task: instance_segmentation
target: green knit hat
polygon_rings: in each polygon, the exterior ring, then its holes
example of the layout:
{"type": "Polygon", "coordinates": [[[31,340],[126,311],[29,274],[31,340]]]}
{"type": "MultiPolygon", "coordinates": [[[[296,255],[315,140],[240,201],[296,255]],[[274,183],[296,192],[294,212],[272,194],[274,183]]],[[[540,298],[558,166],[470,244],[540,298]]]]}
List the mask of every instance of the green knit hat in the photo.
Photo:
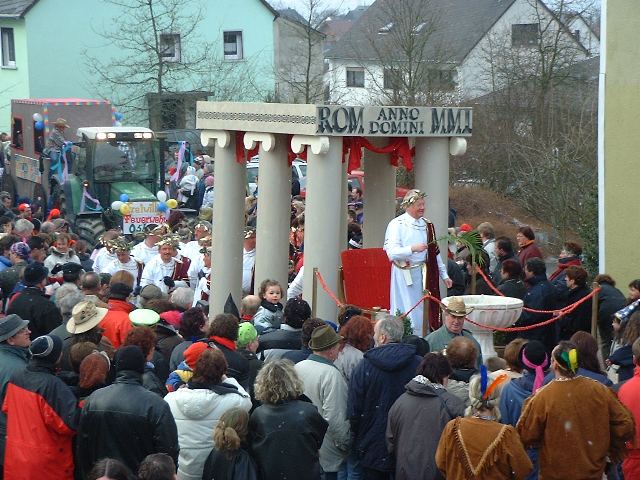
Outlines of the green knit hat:
{"type": "Polygon", "coordinates": [[[239,348],[244,348],[252,342],[258,337],[257,331],[253,325],[249,322],[241,322],[238,331],[238,337],[235,345],[239,348]]]}

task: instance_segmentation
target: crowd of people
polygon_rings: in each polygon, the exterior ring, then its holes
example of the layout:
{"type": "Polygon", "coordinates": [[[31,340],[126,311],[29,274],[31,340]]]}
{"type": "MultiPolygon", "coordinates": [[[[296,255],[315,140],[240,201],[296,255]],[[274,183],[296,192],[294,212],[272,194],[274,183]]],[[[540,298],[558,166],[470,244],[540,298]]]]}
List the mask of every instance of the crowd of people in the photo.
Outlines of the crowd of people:
{"type": "MultiPolygon", "coordinates": [[[[564,244],[555,270],[550,276],[531,227],[521,226],[515,239],[496,237],[492,224],[462,225],[453,233],[477,231],[483,246],[479,262],[461,241],[442,255],[415,237],[409,250],[401,245],[402,228],[414,223],[423,227],[424,196],[414,190],[403,204],[409,215],[387,252],[396,264],[399,281],[414,262],[430,263],[446,282],[450,300],[438,314],[443,323],[423,338],[415,328],[411,334],[400,317],[344,305],[337,318],[312,318],[310,306],[300,297],[304,265],[304,197],[292,197],[289,284],[255,277],[256,197],[248,197],[243,266],[243,299],[229,299],[223,312],[209,312],[212,223],[204,215],[190,225],[175,211],[166,225],[148,225],[139,239],[124,235],[116,228],[106,231],[94,247],[76,236],[60,212],[23,202],[14,205],[10,195],[0,191],[0,284],[3,316],[0,320],[0,473],[4,479],[216,479],[307,480],[358,479],[563,479],[640,478],[640,446],[635,424],[640,418],[640,279],[631,283],[626,297],[609,275],[599,275],[598,340],[591,335],[591,302],[585,302],[550,325],[512,334],[501,358],[484,358],[473,333],[464,328],[469,309],[461,296],[472,292],[521,298],[527,308],[515,326],[534,326],[589,295],[588,274],[580,261],[581,247],[572,241],[564,244]]],[[[348,236],[350,248],[362,248],[362,191],[351,191],[348,236]]]]}

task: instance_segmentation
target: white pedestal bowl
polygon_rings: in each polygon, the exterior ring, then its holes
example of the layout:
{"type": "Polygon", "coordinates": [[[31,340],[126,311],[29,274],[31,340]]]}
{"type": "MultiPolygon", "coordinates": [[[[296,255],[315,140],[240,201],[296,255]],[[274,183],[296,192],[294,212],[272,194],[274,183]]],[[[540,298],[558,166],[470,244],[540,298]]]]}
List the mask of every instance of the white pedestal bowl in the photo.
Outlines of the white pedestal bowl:
{"type": "MultiPolygon", "coordinates": [[[[493,327],[504,328],[510,326],[520,317],[523,307],[523,301],[517,298],[496,296],[480,295],[466,295],[461,297],[464,301],[467,308],[473,307],[473,311],[466,316],[477,323],[493,327]]],[[[478,327],[466,320],[464,327],[471,332],[481,346],[483,361],[488,358],[497,356],[493,343],[493,330],[478,327]]],[[[447,297],[441,300],[446,306],[451,297],[447,297]]]]}

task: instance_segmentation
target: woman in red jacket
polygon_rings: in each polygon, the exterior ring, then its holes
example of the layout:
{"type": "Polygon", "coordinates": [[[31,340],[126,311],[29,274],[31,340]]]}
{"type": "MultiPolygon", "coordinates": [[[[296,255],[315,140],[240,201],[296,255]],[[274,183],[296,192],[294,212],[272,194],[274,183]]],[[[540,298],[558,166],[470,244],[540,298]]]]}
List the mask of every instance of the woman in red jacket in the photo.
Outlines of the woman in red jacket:
{"type": "Polygon", "coordinates": [[[520,249],[518,253],[518,257],[522,266],[524,266],[529,259],[534,258],[538,258],[543,259],[543,255],[541,251],[535,243],[535,235],[531,227],[527,226],[520,227],[516,236],[516,240],[520,249]]]}

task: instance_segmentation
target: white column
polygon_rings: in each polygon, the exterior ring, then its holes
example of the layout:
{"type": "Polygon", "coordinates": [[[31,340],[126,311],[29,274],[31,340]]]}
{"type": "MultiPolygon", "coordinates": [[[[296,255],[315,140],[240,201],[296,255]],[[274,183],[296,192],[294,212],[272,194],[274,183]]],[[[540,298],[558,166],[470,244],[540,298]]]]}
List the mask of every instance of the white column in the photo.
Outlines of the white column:
{"type": "Polygon", "coordinates": [[[278,280],[286,293],[288,281],[288,269],[291,192],[291,169],[288,164],[286,139],[285,135],[248,132],[244,136],[245,148],[253,148],[256,142],[260,143],[259,158],[258,198],[256,246],[255,283],[254,289],[257,294],[261,282],[266,279],[273,279],[278,280]]]}
{"type": "MultiPolygon", "coordinates": [[[[312,146],[308,152],[307,181],[307,190],[305,216],[304,282],[303,297],[307,302],[312,303],[313,297],[313,272],[316,267],[324,278],[328,287],[336,294],[338,290],[338,268],[340,264],[341,238],[342,203],[341,196],[343,191],[342,182],[342,139],[338,137],[313,137],[293,136],[292,147],[295,153],[303,142],[312,146]]],[[[316,304],[312,306],[317,317],[335,322],[338,308],[327,294],[318,286],[316,304]]]]}
{"type": "MultiPolygon", "coordinates": [[[[449,182],[449,138],[417,138],[414,162],[415,188],[427,193],[425,215],[434,225],[437,239],[443,236],[447,233],[448,222],[449,182]]],[[[442,259],[446,262],[447,242],[442,240],[439,245],[442,259]]],[[[440,290],[446,294],[441,281],[440,290]]]]}
{"type": "Polygon", "coordinates": [[[342,161],[342,178],[341,183],[342,191],[341,189],[340,218],[340,235],[339,239],[340,243],[340,251],[346,250],[348,241],[347,239],[348,235],[347,230],[348,198],[349,194],[348,183],[348,176],[347,171],[348,165],[346,161],[342,161]]]}
{"type": "MultiPolygon", "coordinates": [[[[363,226],[364,248],[379,248],[383,246],[385,233],[387,225],[395,216],[396,168],[390,164],[390,154],[378,154],[365,149],[364,158],[365,183],[364,202],[364,222],[363,226]]],[[[378,147],[386,146],[388,138],[367,138],[372,143],[378,147]]]]}
{"type": "Polygon", "coordinates": [[[214,142],[216,150],[214,172],[216,180],[216,187],[214,191],[213,220],[214,227],[212,245],[212,261],[210,305],[209,319],[222,312],[229,293],[239,307],[242,296],[242,274],[244,215],[244,203],[246,188],[246,167],[244,163],[237,163],[235,156],[235,132],[204,130],[201,135],[202,144],[206,146],[214,142]]]}

